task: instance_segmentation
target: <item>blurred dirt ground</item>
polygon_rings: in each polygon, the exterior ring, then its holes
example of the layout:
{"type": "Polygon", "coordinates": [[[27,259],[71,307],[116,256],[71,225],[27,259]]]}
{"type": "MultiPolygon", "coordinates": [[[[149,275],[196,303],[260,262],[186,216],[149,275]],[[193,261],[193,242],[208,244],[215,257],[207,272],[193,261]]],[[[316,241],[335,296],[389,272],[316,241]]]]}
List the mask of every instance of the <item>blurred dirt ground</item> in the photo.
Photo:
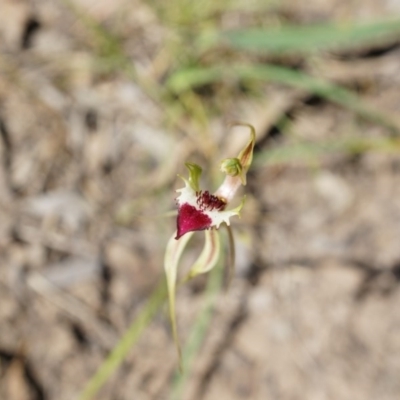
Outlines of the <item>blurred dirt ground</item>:
{"type": "MultiPolygon", "coordinates": [[[[254,124],[259,131],[257,154],[288,141],[275,126],[282,114],[289,115],[291,136],[317,142],[354,133],[372,138],[388,137],[390,133],[383,127],[358,119],[354,114],[317,98],[275,85],[264,85],[265,96],[258,101],[242,98],[230,103],[223,116],[212,118],[206,144],[195,134],[169,128],[161,105],[150,98],[138,84],[122,73],[110,72],[95,60],[96,41],[67,3],[62,1],[0,0],[0,400],[69,400],[75,398],[132,321],[162,277],[163,250],[175,223],[162,215],[173,209],[177,173],[184,173],[183,162],[195,159],[207,169],[204,149],[210,148],[215,166],[233,143],[224,123],[233,116],[254,124]]],[[[372,150],[359,154],[333,152],[317,163],[296,161],[265,166],[259,159],[250,173],[246,206],[241,219],[235,222],[237,249],[237,275],[229,292],[219,295],[213,320],[184,392],[184,400],[280,399],[285,400],[394,400],[400,398],[400,152],[372,150]]],[[[119,369],[95,399],[167,400],[178,361],[164,311],[157,316],[119,369]]],[[[319,74],[357,89],[366,101],[398,118],[400,107],[400,38],[377,48],[325,58],[319,74]]],[[[114,24],[132,63],[146,75],[154,72],[156,55],[161,51],[166,32],[148,1],[75,1],[80,8],[103,25],[123,17],[124,24],[114,24]]],[[[300,24],[343,19],[361,21],[400,14],[400,1],[294,1],[275,2],[274,12],[300,24]]],[[[201,282],[178,291],[178,319],[183,339],[189,331],[196,311],[203,305],[202,287],[201,282]]]]}

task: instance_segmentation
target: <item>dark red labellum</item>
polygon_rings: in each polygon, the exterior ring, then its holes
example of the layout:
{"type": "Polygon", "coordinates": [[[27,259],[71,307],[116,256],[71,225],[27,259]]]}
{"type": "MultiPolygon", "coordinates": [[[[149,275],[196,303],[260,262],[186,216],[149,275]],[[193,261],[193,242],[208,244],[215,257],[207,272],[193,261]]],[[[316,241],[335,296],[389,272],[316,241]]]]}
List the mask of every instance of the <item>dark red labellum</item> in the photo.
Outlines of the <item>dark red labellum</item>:
{"type": "Polygon", "coordinates": [[[178,239],[186,233],[192,231],[197,231],[206,229],[210,227],[212,222],[211,218],[200,210],[197,209],[193,206],[186,203],[179,207],[177,221],[177,234],[175,239],[178,239]]]}

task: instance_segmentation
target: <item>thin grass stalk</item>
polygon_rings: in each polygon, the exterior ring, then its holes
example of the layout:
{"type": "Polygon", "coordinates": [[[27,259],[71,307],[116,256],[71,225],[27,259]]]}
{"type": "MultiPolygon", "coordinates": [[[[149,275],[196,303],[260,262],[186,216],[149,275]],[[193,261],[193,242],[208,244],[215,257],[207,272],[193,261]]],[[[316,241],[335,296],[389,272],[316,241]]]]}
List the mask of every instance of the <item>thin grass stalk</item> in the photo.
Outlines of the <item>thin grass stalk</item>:
{"type": "Polygon", "coordinates": [[[133,347],[140,337],[144,330],[150,323],[167,298],[167,290],[164,278],[150,296],[146,304],[134,320],[124,335],[111,352],[104,362],[100,366],[97,371],[89,381],[79,396],[78,400],[88,400],[92,399],[124,360],[129,352],[133,347]]]}

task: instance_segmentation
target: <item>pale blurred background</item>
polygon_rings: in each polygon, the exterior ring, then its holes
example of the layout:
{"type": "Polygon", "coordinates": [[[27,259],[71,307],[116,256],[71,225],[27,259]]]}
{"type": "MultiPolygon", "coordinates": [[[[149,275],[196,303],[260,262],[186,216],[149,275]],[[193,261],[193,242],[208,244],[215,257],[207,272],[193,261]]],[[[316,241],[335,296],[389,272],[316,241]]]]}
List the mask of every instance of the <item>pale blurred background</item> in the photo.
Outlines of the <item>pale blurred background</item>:
{"type": "MultiPolygon", "coordinates": [[[[167,240],[175,229],[175,219],[167,214],[175,209],[174,196],[186,161],[201,163],[204,173],[203,185],[211,190],[222,180],[217,168],[222,157],[233,157],[247,139],[247,130],[228,128],[235,119],[253,124],[257,130],[255,161],[248,177],[247,198],[241,219],[233,220],[237,249],[236,276],[228,292],[220,289],[215,297],[207,295],[206,279],[200,278],[179,290],[177,301],[179,329],[184,344],[194,332],[200,343],[184,376],[176,378],[177,358],[164,306],[153,318],[122,364],[92,399],[105,400],[242,400],[396,400],[400,398],[400,117],[400,0],[343,1],[235,0],[208,1],[170,0],[0,0],[0,400],[78,400],[85,386],[163,279],[163,254],[167,240]],[[215,306],[204,332],[196,331],[196,319],[208,300],[215,306]]],[[[185,257],[192,260],[199,250],[195,242],[185,257]]]]}

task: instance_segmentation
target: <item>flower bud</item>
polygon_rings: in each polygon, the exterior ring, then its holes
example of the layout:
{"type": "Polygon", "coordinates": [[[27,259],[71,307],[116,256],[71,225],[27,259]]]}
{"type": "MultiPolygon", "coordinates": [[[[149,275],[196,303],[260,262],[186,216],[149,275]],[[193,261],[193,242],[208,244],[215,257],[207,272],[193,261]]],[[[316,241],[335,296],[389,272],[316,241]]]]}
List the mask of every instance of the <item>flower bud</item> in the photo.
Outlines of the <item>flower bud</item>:
{"type": "Polygon", "coordinates": [[[240,162],[238,158],[229,158],[222,161],[220,166],[220,170],[230,176],[236,176],[242,173],[242,167],[240,162]]]}

